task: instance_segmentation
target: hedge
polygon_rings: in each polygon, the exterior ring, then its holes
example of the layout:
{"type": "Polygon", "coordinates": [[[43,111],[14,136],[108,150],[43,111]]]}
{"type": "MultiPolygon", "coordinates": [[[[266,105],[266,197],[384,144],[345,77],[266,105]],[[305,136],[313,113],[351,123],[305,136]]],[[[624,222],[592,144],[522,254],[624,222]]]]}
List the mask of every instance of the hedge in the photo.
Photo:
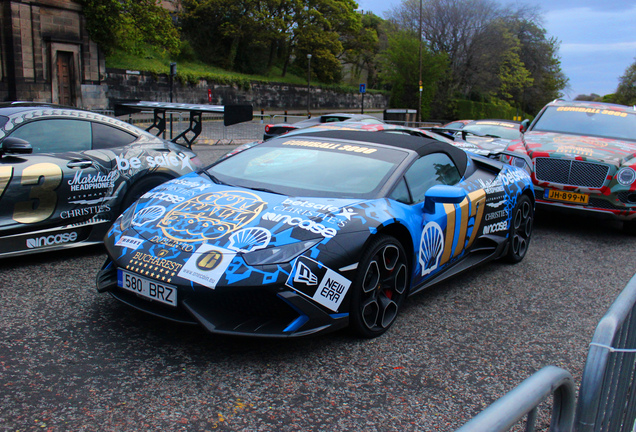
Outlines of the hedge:
{"type": "Polygon", "coordinates": [[[453,101],[455,105],[455,112],[458,119],[484,119],[488,118],[493,119],[504,119],[513,120],[517,116],[521,116],[521,119],[528,119],[532,120],[534,116],[521,112],[519,112],[517,108],[506,105],[457,99],[453,101]]]}

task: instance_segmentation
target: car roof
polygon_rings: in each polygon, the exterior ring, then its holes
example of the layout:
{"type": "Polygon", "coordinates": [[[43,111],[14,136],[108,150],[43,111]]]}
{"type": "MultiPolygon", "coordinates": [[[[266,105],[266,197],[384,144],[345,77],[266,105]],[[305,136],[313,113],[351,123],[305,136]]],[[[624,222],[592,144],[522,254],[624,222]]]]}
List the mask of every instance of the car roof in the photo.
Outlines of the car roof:
{"type": "Polygon", "coordinates": [[[66,106],[48,103],[33,102],[19,101],[13,102],[0,102],[0,115],[10,115],[21,112],[28,111],[35,109],[67,109],[71,110],[84,111],[75,107],[66,106]]]}
{"type": "MultiPolygon", "coordinates": [[[[142,129],[114,117],[109,116],[91,111],[69,106],[47,103],[16,101],[18,102],[0,102],[0,116],[5,117],[15,116],[19,117],[31,111],[48,110],[46,115],[42,116],[38,116],[38,119],[49,118],[64,118],[87,119],[116,126],[136,135],[145,135],[149,137],[157,138],[155,135],[142,129]]],[[[0,131],[5,127],[3,122],[0,126],[0,131]]]]}
{"type": "Polygon", "coordinates": [[[636,111],[636,107],[618,104],[601,102],[583,101],[569,101],[558,99],[547,104],[547,106],[574,106],[586,108],[591,108],[604,109],[611,108],[616,109],[622,111],[636,111]]]}
{"type": "Polygon", "coordinates": [[[468,124],[465,125],[467,126],[480,123],[489,122],[495,123],[496,122],[500,123],[515,124],[520,124],[520,122],[519,121],[504,119],[478,119],[470,121],[468,124]]]}
{"type": "MultiPolygon", "coordinates": [[[[387,145],[402,149],[413,151],[422,156],[432,153],[445,153],[454,161],[461,175],[463,176],[468,163],[468,156],[466,152],[450,144],[430,138],[400,134],[382,133],[370,133],[366,131],[334,130],[322,130],[320,131],[310,131],[288,138],[295,138],[303,136],[313,136],[319,138],[330,138],[387,145]]],[[[280,139],[287,138],[283,134],[280,139]]]]}

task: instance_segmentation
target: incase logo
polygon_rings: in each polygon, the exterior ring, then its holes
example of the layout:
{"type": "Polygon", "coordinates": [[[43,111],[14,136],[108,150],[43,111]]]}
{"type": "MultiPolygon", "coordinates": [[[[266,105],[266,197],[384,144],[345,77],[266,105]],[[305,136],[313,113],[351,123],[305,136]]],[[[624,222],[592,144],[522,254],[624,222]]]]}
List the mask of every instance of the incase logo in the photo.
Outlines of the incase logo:
{"type": "Polygon", "coordinates": [[[496,232],[504,231],[508,229],[508,221],[503,221],[491,225],[485,226],[483,232],[485,234],[490,234],[496,232]]]}
{"type": "Polygon", "coordinates": [[[76,241],[78,236],[76,232],[71,232],[54,235],[44,236],[37,238],[26,239],[26,244],[27,248],[36,248],[66,243],[72,242],[76,241]]]}
{"type": "Polygon", "coordinates": [[[333,238],[338,232],[333,228],[328,228],[323,225],[308,219],[303,219],[299,217],[293,217],[289,215],[284,215],[268,212],[263,215],[262,219],[266,221],[281,222],[291,226],[297,226],[300,228],[322,236],[328,238],[333,238]]]}

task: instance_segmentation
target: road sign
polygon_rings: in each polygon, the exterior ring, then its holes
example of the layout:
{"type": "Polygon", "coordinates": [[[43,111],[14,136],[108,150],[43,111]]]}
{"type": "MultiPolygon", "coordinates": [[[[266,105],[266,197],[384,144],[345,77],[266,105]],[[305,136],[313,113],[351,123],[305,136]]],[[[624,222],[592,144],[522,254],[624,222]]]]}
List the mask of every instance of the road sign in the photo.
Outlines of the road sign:
{"type": "Polygon", "coordinates": [[[366,85],[365,83],[361,83],[359,87],[359,92],[363,94],[366,93],[366,85]]]}

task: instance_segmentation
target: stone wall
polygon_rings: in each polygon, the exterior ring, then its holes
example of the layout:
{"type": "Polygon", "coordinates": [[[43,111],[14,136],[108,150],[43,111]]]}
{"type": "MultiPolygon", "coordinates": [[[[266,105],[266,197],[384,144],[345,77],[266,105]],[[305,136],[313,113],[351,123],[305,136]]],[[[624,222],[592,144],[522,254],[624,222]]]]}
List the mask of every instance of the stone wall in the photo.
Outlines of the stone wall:
{"type": "Polygon", "coordinates": [[[89,39],[80,5],[76,0],[2,0],[0,7],[0,23],[2,27],[0,66],[0,100],[22,100],[58,103],[58,53],[70,54],[70,84],[72,96],[71,104],[91,108],[97,108],[96,104],[104,104],[104,98],[94,99],[94,92],[106,92],[101,79],[105,72],[104,58],[100,56],[97,45],[89,39]],[[92,93],[84,100],[84,89],[92,93]]]}
{"type": "MultiPolygon", "coordinates": [[[[252,83],[249,88],[243,89],[236,86],[215,83],[202,80],[195,85],[182,84],[176,80],[173,84],[173,102],[205,104],[252,104],[255,110],[307,110],[307,87],[276,83],[252,83]]],[[[169,77],[165,75],[157,75],[144,72],[115,69],[108,69],[106,82],[108,86],[107,96],[111,110],[115,100],[130,99],[156,101],[170,101],[170,90],[169,77]]],[[[311,109],[317,110],[332,109],[360,109],[361,97],[360,93],[343,93],[311,86],[311,109]]],[[[364,109],[385,109],[388,105],[388,95],[367,93],[364,97],[364,109]]]]}

